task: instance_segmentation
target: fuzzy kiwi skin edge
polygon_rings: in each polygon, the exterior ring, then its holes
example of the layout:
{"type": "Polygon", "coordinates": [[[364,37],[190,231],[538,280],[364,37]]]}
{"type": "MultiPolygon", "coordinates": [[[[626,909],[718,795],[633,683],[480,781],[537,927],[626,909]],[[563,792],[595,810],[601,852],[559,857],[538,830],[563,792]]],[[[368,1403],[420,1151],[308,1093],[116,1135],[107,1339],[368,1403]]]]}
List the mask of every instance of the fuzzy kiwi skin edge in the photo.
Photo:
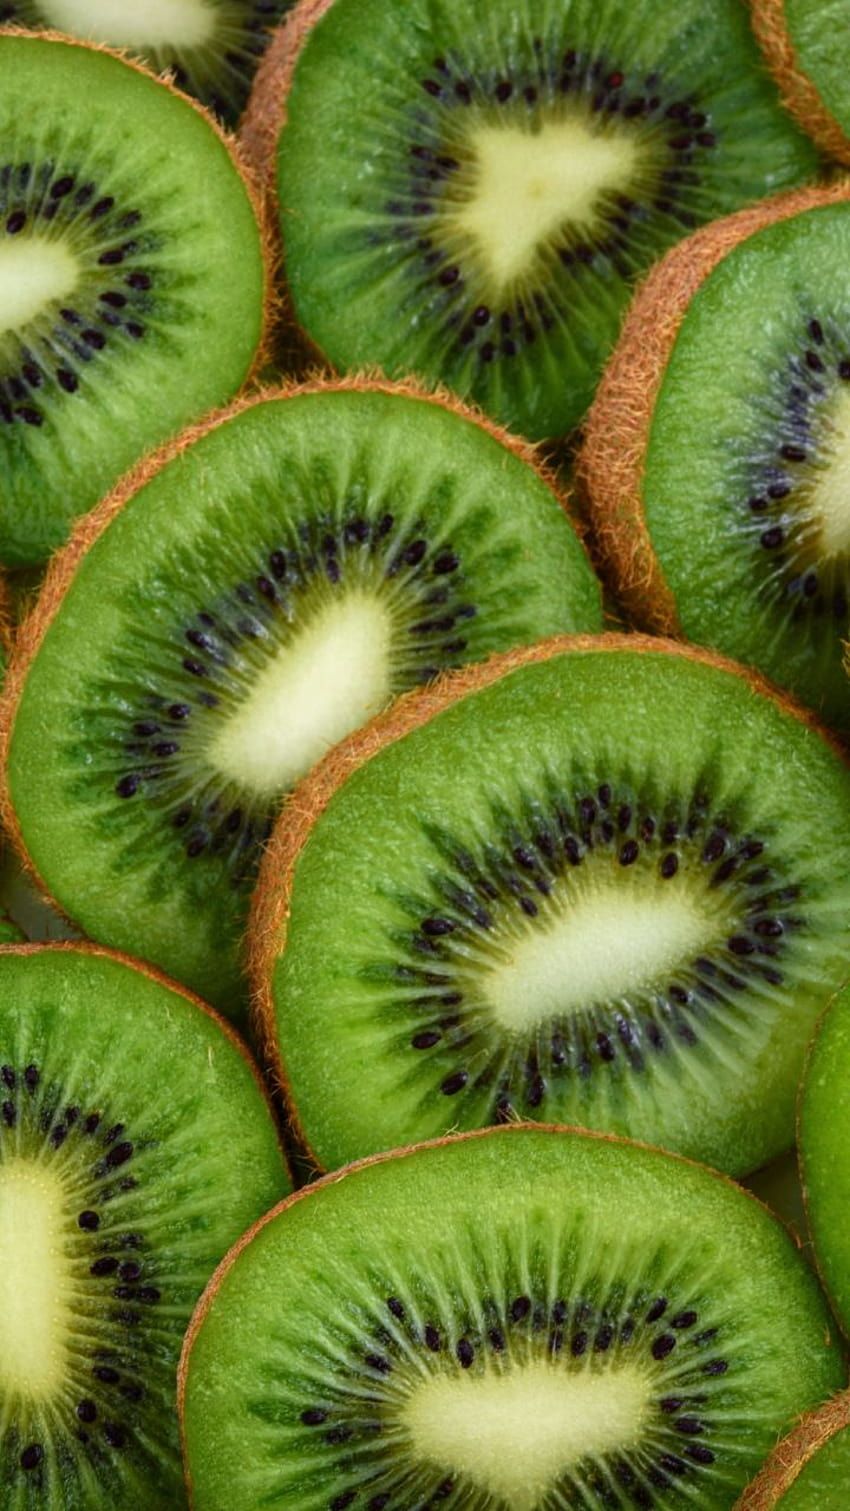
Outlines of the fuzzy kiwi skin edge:
{"type": "Polygon", "coordinates": [[[746,1489],[736,1504],[734,1511],[770,1511],[792,1485],[805,1465],[836,1432],[850,1425],[850,1390],[835,1396],[819,1409],[804,1415],[790,1434],[780,1442],[757,1476],[746,1489]]]}
{"type": "MultiPolygon", "coordinates": [[[[185,1335],[177,1372],[177,1407],[187,1493],[190,1507],[194,1505],[185,1428],[185,1400],[191,1352],[196,1338],[230,1269],[253,1240],[269,1223],[317,1190],[337,1183],[371,1166],[399,1160],[423,1150],[484,1138],[511,1137],[524,1130],[536,1133],[564,1134],[654,1153],[665,1159],[700,1171],[736,1191],[766,1214],[785,1234],[794,1249],[800,1250],[802,1246],[765,1203],[730,1177],[694,1160],[647,1143],[573,1125],[516,1122],[508,1125],[488,1127],[452,1134],[364,1157],[293,1192],[255,1222],[232,1247],[216,1268],[198,1302],[185,1335]]],[[[831,1335],[826,1334],[825,1347],[833,1347],[831,1335]]],[[[762,1511],[755,1504],[746,1511],[762,1511]]]]}
{"type": "Polygon", "coordinates": [[[480,691],[514,670],[569,652],[626,651],[674,655],[731,673],[811,730],[815,731],[845,764],[850,765],[847,753],[836,737],[819,723],[815,715],[757,672],[710,650],[658,637],[636,634],[610,633],[599,635],[558,635],[533,645],[494,655],[484,662],[444,674],[428,687],[404,694],[395,704],[331,750],[298,785],[283,806],[263,854],[246,935],[247,967],[252,987],[254,1036],[286,1107],[289,1130],[302,1157],[319,1172],[323,1168],[302,1127],[278,1037],[272,983],[275,962],[285,946],[291,895],[297,861],[310,832],[340,785],[372,757],[468,695],[480,691]]]}
{"type": "Polygon", "coordinates": [[[850,180],[827,187],[810,187],[784,193],[707,225],[679,243],[659,261],[636,292],[585,423],[576,472],[578,488],[586,506],[605,565],[609,568],[616,593],[641,627],[655,633],[674,636],[681,633],[677,604],[652,545],[643,510],[643,479],[646,455],[656,402],[681,325],[690,304],[703,282],[737,245],[768,226],[819,207],[850,202],[850,180]]]}
{"type": "Polygon", "coordinates": [[[842,127],[827,109],[817,89],[803,69],[797,56],[786,24],[784,0],[750,0],[753,31],[780,92],[783,105],[821,151],[843,163],[850,165],[850,140],[842,127]]]}

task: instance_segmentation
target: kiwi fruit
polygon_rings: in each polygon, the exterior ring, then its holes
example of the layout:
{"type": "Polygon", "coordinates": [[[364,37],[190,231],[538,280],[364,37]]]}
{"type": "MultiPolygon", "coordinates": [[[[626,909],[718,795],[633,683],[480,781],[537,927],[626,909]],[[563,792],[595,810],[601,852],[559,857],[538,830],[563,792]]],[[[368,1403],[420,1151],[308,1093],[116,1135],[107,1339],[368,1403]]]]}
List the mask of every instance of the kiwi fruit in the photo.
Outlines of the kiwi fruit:
{"type": "Polygon", "coordinates": [[[736,1174],[754,1169],[793,1142],[795,1092],[811,1027],[825,1002],[850,971],[850,769],[810,721],[735,664],[648,637],[563,637],[496,658],[409,699],[331,754],[296,791],[265,853],[249,931],[260,1026],[305,1143],[326,1170],[382,1148],[519,1117],[581,1124],[663,1145],[736,1174]]]}
{"type": "Polygon", "coordinates": [[[42,34],[0,33],[0,408],[0,560],[17,567],[42,561],[64,540],[75,517],[93,507],[139,457],[236,393],[259,360],[265,319],[266,273],[255,198],[232,144],[199,106],[141,67],[101,49],[42,34]]]}
{"type": "Polygon", "coordinates": [[[848,1487],[850,1480],[850,1391],[834,1397],[822,1407],[805,1415],[790,1434],[778,1444],[760,1473],[746,1490],[737,1504],[736,1511],[771,1511],[775,1506],[784,1511],[846,1511],[848,1487]]]}
{"type": "Polygon", "coordinates": [[[292,0],[144,0],[144,5],[128,5],[125,0],[1,0],[0,23],[35,29],[52,29],[79,39],[129,51],[158,73],[167,73],[178,87],[198,99],[228,125],[235,126],[247,100],[255,71],[269,41],[270,30],[284,15],[292,0]]]}
{"type": "Polygon", "coordinates": [[[257,76],[242,139],[277,194],[287,282],[295,321],[316,350],[340,371],[375,363],[389,373],[442,381],[515,430],[534,439],[565,434],[584,413],[614,339],[634,278],[691,228],[773,191],[809,180],[819,168],[816,153],[781,108],[738,0],[679,0],[673,7],[654,0],[561,0],[491,0],[483,20],[478,6],[453,1],[303,0],[279,32],[257,76]]]}
{"type": "Polygon", "coordinates": [[[335,742],[404,690],[450,668],[553,632],[602,627],[600,590],[582,546],[533,450],[479,419],[454,400],[372,380],[272,392],[219,415],[137,470],[89,520],[51,570],[38,606],[21,632],[7,690],[9,825],[49,892],[87,934],[150,959],[229,1012],[238,1012],[246,994],[238,952],[259,852],[282,794],[335,742]]]}
{"type": "Polygon", "coordinates": [[[833,999],[820,1021],[810,1048],[800,1092],[798,1142],[802,1186],[817,1265],[837,1318],[845,1332],[850,1334],[850,1235],[847,1224],[847,1207],[850,1200],[850,1016],[850,987],[844,987],[833,999]]]}
{"type": "Polygon", "coordinates": [[[750,0],[753,27],[770,69],[779,87],[783,102],[797,121],[823,152],[845,164],[850,164],[850,90],[847,85],[850,50],[847,45],[847,15],[842,0],[750,0]]]}
{"type": "Polygon", "coordinates": [[[797,1413],[822,1401],[843,1376],[815,1280],[781,1227],[757,1202],[714,1173],[647,1148],[574,1131],[523,1125],[402,1150],[336,1174],[274,1209],[240,1240],[217,1271],[192,1318],[181,1360],[179,1398],[188,1479],[195,1511],[254,1511],[257,1506],[373,1510],[444,1505],[455,1511],[541,1511],[545,1508],[726,1508],[797,1413]]]}
{"type": "Polygon", "coordinates": [[[175,1405],[176,1367],[183,1335],[195,1303],[221,1257],[244,1229],[290,1188],[286,1168],[260,1078],[239,1038],[202,1003],[157,974],[98,947],[11,946],[0,951],[0,1306],[3,1346],[0,1362],[0,1502],[9,1511],[93,1511],[99,1507],[171,1511],[184,1502],[175,1405]]]}
{"type": "Polygon", "coordinates": [[[850,521],[846,475],[850,450],[850,310],[844,275],[850,253],[850,185],[784,195],[701,230],[666,255],[636,296],[588,418],[578,470],[596,535],[619,594],[638,624],[665,634],[680,634],[751,664],[810,704],[834,728],[850,733],[850,702],[842,660],[850,599],[850,521]]]}

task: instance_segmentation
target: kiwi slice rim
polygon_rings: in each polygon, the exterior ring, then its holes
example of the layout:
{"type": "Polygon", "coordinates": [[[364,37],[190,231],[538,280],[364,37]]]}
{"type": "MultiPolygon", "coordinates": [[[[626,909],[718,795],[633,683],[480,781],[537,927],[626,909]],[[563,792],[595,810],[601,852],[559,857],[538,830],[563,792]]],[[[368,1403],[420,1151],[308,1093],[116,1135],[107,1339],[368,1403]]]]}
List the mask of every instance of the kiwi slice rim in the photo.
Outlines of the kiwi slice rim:
{"type": "Polygon", "coordinates": [[[301,1123],[277,1029],[273,984],[275,963],[285,948],[292,891],[298,859],[311,831],[340,786],[374,756],[468,696],[486,688],[513,671],[570,652],[606,652],[665,653],[736,675],[751,689],[819,735],[845,765],[850,766],[850,756],[838,737],[822,725],[815,714],[758,672],[712,650],[666,637],[634,633],[609,632],[598,635],[560,635],[492,656],[488,660],[444,674],[431,685],[402,694],[393,705],[330,750],[299,783],[281,807],[264,851],[249,914],[245,943],[247,973],[252,989],[252,1029],[285,1105],[288,1125],[302,1154],[318,1172],[324,1169],[301,1123]]]}
{"type": "Polygon", "coordinates": [[[271,40],[260,62],[246,108],[239,126],[239,140],[245,155],[271,197],[275,197],[276,151],[279,134],[286,123],[288,95],[300,52],[313,28],[331,7],[334,0],[299,0],[271,34],[271,40]]]}
{"type": "Polygon", "coordinates": [[[815,1411],[805,1414],[790,1433],[780,1441],[757,1476],[747,1487],[734,1507],[734,1511],[770,1511],[792,1485],[805,1465],[834,1434],[850,1425],[850,1390],[837,1394],[815,1411]]]}
{"type": "Polygon", "coordinates": [[[804,70],[794,47],[786,21],[784,0],[750,0],[751,20],[754,33],[779,90],[783,105],[821,151],[845,164],[850,164],[850,140],[843,128],[827,108],[816,86],[804,70]]]}
{"type": "Polygon", "coordinates": [[[644,513],[642,483],[653,415],[670,358],[692,299],[720,263],[737,246],[765,228],[817,208],[850,202],[850,182],[812,186],[777,195],[709,224],[677,244],[655,266],[637,290],[586,420],[576,467],[576,481],[585,502],[602,561],[624,606],[642,628],[663,635],[681,635],[677,603],[654,549],[644,513]]]}
{"type": "MultiPolygon", "coordinates": [[[[834,1293],[821,1257],[820,1245],[815,1245],[812,1223],[809,1188],[806,1176],[806,1162],[803,1133],[803,1113],[813,1065],[825,1025],[841,997],[847,997],[850,983],[846,983],[832,995],[815,1023],[805,1055],[798,1085],[795,1114],[795,1143],[801,1194],[806,1221],[811,1262],[838,1328],[845,1338],[850,1337],[850,1323],[846,1322],[834,1293]]],[[[848,1413],[850,1413],[850,1391],[848,1391],[848,1413]]]]}
{"type": "MultiPolygon", "coordinates": [[[[584,553],[590,571],[596,576],[585,538],[586,530],[578,514],[570,509],[570,493],[562,476],[547,459],[540,445],[518,436],[443,385],[428,389],[414,378],[392,381],[376,370],[342,376],[315,372],[303,383],[297,380],[245,390],[228,404],[183,430],[179,435],[143,456],[94,509],[79,517],[67,542],[51,558],[38,594],[13,636],[9,635],[8,664],[0,693],[0,825],[24,872],[42,898],[68,926],[77,927],[75,920],[54,896],[30,855],[12,798],[8,776],[9,753],[19,704],[30,670],[83,558],[124,507],[158,472],[207,435],[240,414],[264,403],[332,392],[377,393],[411,398],[437,406],[479,427],[531,469],[552,494],[584,553]]],[[[2,592],[0,588],[0,645],[5,643],[2,592]]]]}

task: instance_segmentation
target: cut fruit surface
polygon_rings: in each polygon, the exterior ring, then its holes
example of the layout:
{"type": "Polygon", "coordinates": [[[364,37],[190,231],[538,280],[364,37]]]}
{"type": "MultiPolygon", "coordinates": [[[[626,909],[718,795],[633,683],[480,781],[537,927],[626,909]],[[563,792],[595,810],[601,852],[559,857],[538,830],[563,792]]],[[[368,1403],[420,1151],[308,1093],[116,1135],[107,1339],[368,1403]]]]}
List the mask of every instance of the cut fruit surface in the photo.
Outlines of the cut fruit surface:
{"type": "Polygon", "coordinates": [[[15,565],[44,560],[65,538],[73,519],[97,503],[140,456],[234,394],[250,373],[262,335],[265,280],[260,232],[249,192],[228,144],[200,109],[140,68],[99,49],[37,36],[0,34],[0,71],[5,81],[0,108],[0,464],[4,481],[0,511],[0,559],[15,565]]]}
{"type": "Polygon", "coordinates": [[[850,1333],[850,1234],[847,1223],[847,1213],[850,1202],[850,998],[850,989],[845,988],[831,1003],[818,1026],[812,1045],[800,1094],[798,1142],[804,1198],[817,1263],[837,1317],[845,1333],[850,1333]]]}
{"type": "Polygon", "coordinates": [[[48,888],[87,933],[152,959],[214,1001],[236,1011],[243,989],[237,952],[258,853],[282,794],[340,738],[385,706],[396,693],[470,660],[561,630],[601,626],[600,591],[585,553],[531,451],[486,428],[462,407],[379,384],[323,386],[266,397],[217,419],[104,507],[94,525],[100,532],[87,552],[73,544],[57,566],[19,653],[8,696],[15,705],[8,785],[25,847],[48,888]]]}
{"type": "Polygon", "coordinates": [[[234,1249],[208,1289],[190,1326],[180,1370],[181,1415],[189,1481],[196,1511],[253,1511],[258,1505],[313,1511],[445,1504],[452,1511],[699,1507],[701,1511],[725,1511],[787,1423],[834,1388],[842,1370],[815,1280],[776,1221],[741,1191],[710,1172],[646,1149],[578,1133],[524,1126],[403,1151],[332,1177],[271,1213],[234,1249]]]}
{"type": "Polygon", "coordinates": [[[276,40],[248,111],[248,139],[260,149],[279,132],[276,171],[286,271],[296,319],[312,343],[342,371],[377,363],[388,373],[443,381],[519,432],[536,438],[568,432],[586,409],[636,277],[689,228],[815,173],[816,155],[779,106],[737,0],[682,0],[674,6],[599,0],[496,0],[482,25],[476,5],[433,0],[388,7],[382,0],[305,1],[276,40]]]}
{"type": "Polygon", "coordinates": [[[23,947],[0,951],[0,1429],[0,1499],[8,1511],[91,1511],[96,1505],[170,1511],[182,1502],[182,1480],[174,1411],[175,1369],[183,1333],[197,1298],[226,1248],[290,1186],[274,1123],[257,1073],[239,1040],[207,1009],[172,984],[96,947],[23,947]]]}
{"type": "Polygon", "coordinates": [[[847,15],[841,0],[751,0],[753,28],[781,92],[783,101],[797,121],[822,151],[846,164],[850,161],[850,92],[847,73],[850,55],[847,37],[847,15]]]}
{"type": "Polygon", "coordinates": [[[332,755],[297,791],[264,857],[252,923],[255,975],[264,1027],[306,1141],[323,1167],[442,1132],[524,1117],[579,1123],[660,1143],[735,1173],[753,1169],[793,1142],[794,1100],[805,1048],[820,1009],[850,971],[850,770],[818,731],[733,664],[649,638],[611,636],[551,642],[458,674],[435,693],[411,699],[332,755]]]}
{"type": "Polygon", "coordinates": [[[818,1410],[806,1414],[794,1430],[778,1444],[761,1471],[738,1502],[734,1511],[771,1511],[775,1506],[782,1511],[845,1511],[850,1480],[850,1393],[845,1392],[834,1397],[818,1410]]]}

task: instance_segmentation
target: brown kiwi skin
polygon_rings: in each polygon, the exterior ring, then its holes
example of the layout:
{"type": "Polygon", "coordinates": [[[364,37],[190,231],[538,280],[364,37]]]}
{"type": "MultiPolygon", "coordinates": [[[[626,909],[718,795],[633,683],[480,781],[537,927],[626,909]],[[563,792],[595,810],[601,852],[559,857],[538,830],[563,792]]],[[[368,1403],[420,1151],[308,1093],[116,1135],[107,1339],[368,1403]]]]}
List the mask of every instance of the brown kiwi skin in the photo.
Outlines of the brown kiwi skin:
{"type": "Polygon", "coordinates": [[[328,392],[377,393],[399,395],[433,404],[483,428],[491,437],[534,471],[552,493],[582,542],[583,526],[572,514],[563,481],[536,445],[515,436],[471,404],[444,388],[426,389],[413,380],[390,381],[378,373],[365,372],[336,379],[319,372],[303,383],[292,382],[246,392],[141,459],[96,507],[79,518],[67,543],[51,558],[40,592],[16,632],[0,700],[0,823],[26,873],[42,900],[72,926],[76,924],[51,893],[29,853],[15,812],[8,781],[8,756],[15,719],[30,668],[83,558],[121,510],[161,469],[215,429],[245,411],[266,402],[328,392]]]}
{"type": "Polygon", "coordinates": [[[813,186],[784,193],[709,224],[676,245],[656,264],[633,297],[615,349],[606,367],[585,423],[575,476],[589,516],[597,547],[620,601],[640,627],[661,635],[680,636],[681,628],[676,601],[656,555],[645,520],[643,505],[644,467],[655,407],[678,332],[689,306],[705,279],[736,246],[765,227],[819,207],[850,202],[850,178],[829,187],[813,186]]]}
{"type": "Polygon", "coordinates": [[[844,164],[850,165],[850,140],[842,127],[827,109],[816,87],[801,66],[788,31],[784,0],[750,0],[753,31],[780,92],[783,105],[821,151],[844,164]]]}
{"type": "Polygon", "coordinates": [[[850,1390],[834,1396],[820,1408],[801,1417],[794,1429],[778,1444],[758,1475],[745,1490],[735,1506],[733,1511],[770,1511],[792,1485],[805,1465],[814,1455],[836,1432],[850,1425],[850,1390]]]}
{"type": "MultiPolygon", "coordinates": [[[[185,1335],[177,1373],[177,1406],[186,1485],[190,1507],[194,1505],[185,1431],[185,1398],[191,1352],[198,1334],[232,1266],[257,1235],[272,1221],[318,1190],[334,1185],[373,1166],[404,1159],[423,1151],[484,1138],[516,1137],[528,1132],[570,1136],[654,1153],[665,1159],[703,1172],[722,1184],[732,1188],[766,1214],[786,1235],[797,1250],[803,1248],[795,1235],[786,1229],[768,1205],[729,1176],[701,1162],[649,1143],[575,1125],[517,1122],[454,1133],[367,1156],[327,1174],[291,1193],[255,1222],[235,1243],[217,1266],[198,1302],[185,1335]]],[[[828,1332],[824,1340],[826,1347],[833,1347],[832,1335],[828,1332]]],[[[777,701],[786,702],[777,693],[777,701]]],[[[717,665],[720,658],[711,658],[717,665]]]]}
{"type": "Polygon", "coordinates": [[[819,737],[849,766],[850,759],[836,737],[821,725],[812,713],[755,671],[710,650],[666,639],[638,634],[609,633],[598,635],[561,635],[492,656],[487,661],[445,673],[428,686],[402,695],[391,707],[330,750],[305,777],[283,804],[262,858],[246,936],[247,971],[252,988],[252,1033],[287,1111],[289,1132],[301,1155],[317,1173],[323,1168],[302,1127],[278,1037],[273,990],[274,965],[285,946],[293,884],[299,856],[314,826],[337,791],[355,771],[380,752],[464,698],[495,683],[510,672],[570,652],[604,652],[663,653],[722,670],[741,678],[755,696],[764,696],[819,737]]]}

